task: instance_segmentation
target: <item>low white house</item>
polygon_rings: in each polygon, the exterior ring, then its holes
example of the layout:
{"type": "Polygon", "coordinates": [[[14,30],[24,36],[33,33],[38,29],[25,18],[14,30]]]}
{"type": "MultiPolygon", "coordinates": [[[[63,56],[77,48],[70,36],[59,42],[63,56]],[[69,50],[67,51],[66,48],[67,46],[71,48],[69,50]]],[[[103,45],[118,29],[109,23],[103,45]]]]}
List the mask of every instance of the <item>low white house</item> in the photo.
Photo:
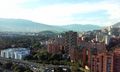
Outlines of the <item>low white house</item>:
{"type": "Polygon", "coordinates": [[[7,48],[9,49],[1,50],[1,57],[9,58],[16,59],[20,59],[20,60],[24,58],[26,56],[30,54],[30,49],[26,48],[7,48]]]}

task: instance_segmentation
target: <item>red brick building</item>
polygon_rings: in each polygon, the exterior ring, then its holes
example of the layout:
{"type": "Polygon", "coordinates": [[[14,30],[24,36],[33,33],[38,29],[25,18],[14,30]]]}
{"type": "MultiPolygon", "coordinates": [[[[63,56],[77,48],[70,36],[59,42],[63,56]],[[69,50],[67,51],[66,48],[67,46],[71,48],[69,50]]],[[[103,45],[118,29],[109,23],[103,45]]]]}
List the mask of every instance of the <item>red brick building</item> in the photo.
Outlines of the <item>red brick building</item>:
{"type": "Polygon", "coordinates": [[[64,50],[64,38],[62,37],[57,37],[48,41],[48,45],[47,49],[48,53],[58,53],[62,51],[60,50],[64,50]]]}
{"type": "Polygon", "coordinates": [[[71,61],[73,62],[77,60],[79,60],[79,53],[77,47],[77,36],[78,38],[77,32],[69,31],[70,32],[66,32],[64,38],[65,36],[65,46],[64,44],[65,48],[65,51],[68,55],[69,56],[71,61]]]}
{"type": "Polygon", "coordinates": [[[120,72],[120,47],[117,47],[113,50],[109,50],[111,51],[106,50],[106,52],[93,54],[91,57],[91,68],[90,66],[91,72],[120,72]]]}
{"type": "Polygon", "coordinates": [[[48,44],[48,48],[47,49],[48,53],[56,53],[60,52],[60,46],[56,44],[48,44]]]}
{"type": "Polygon", "coordinates": [[[115,48],[114,53],[114,66],[113,70],[115,71],[112,72],[120,72],[120,46],[119,48],[115,48]]]}
{"type": "Polygon", "coordinates": [[[80,59],[80,53],[78,49],[76,48],[71,48],[69,49],[69,53],[71,61],[72,62],[79,61],[80,59]]]}
{"type": "Polygon", "coordinates": [[[109,52],[105,52],[107,53],[95,54],[97,55],[92,55],[91,60],[91,69],[90,67],[91,71],[92,72],[113,72],[113,53],[109,52]]]}
{"type": "Polygon", "coordinates": [[[100,53],[105,52],[106,49],[105,44],[101,43],[97,43],[87,42],[81,42],[79,49],[80,47],[80,59],[82,60],[83,64],[83,66],[87,65],[89,68],[91,65],[91,59],[92,55],[100,53]]]}

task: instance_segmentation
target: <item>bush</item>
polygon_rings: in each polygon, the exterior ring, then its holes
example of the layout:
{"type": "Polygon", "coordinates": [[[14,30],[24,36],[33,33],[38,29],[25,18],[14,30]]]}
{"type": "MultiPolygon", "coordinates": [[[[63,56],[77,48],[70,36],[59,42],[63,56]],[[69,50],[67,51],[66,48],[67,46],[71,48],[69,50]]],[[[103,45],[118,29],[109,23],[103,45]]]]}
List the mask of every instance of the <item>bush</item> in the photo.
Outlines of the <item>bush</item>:
{"type": "Polygon", "coordinates": [[[3,64],[3,68],[8,69],[12,69],[10,68],[14,65],[13,64],[12,62],[8,62],[3,64]]]}

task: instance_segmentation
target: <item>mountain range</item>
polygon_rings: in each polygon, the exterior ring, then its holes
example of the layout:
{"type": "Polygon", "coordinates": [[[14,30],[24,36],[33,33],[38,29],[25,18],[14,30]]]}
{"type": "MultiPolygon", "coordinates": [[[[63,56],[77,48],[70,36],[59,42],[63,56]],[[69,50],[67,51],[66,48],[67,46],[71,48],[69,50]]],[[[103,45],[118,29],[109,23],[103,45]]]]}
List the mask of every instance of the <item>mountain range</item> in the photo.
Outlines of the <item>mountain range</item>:
{"type": "Polygon", "coordinates": [[[35,22],[29,20],[19,19],[8,19],[0,18],[0,31],[4,31],[17,32],[33,32],[48,31],[61,32],[71,30],[79,32],[82,31],[87,31],[92,30],[101,29],[101,27],[96,25],[88,24],[82,25],[84,24],[73,24],[61,26],[57,26],[44,24],[35,22]]]}
{"type": "Polygon", "coordinates": [[[117,23],[111,26],[114,28],[120,28],[120,22],[117,23]]]}

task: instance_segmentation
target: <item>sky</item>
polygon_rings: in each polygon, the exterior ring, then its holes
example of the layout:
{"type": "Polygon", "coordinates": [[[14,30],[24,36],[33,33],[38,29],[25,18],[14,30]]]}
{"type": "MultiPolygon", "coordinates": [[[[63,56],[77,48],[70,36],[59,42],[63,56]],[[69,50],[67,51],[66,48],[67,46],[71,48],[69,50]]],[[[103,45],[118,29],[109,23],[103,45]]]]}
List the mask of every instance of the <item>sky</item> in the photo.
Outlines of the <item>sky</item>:
{"type": "Polygon", "coordinates": [[[118,22],[120,22],[120,0],[0,0],[0,18],[7,18],[24,19],[31,20],[36,22],[41,23],[52,25],[59,25],[76,24],[91,24],[103,26],[108,26],[118,22]]]}

